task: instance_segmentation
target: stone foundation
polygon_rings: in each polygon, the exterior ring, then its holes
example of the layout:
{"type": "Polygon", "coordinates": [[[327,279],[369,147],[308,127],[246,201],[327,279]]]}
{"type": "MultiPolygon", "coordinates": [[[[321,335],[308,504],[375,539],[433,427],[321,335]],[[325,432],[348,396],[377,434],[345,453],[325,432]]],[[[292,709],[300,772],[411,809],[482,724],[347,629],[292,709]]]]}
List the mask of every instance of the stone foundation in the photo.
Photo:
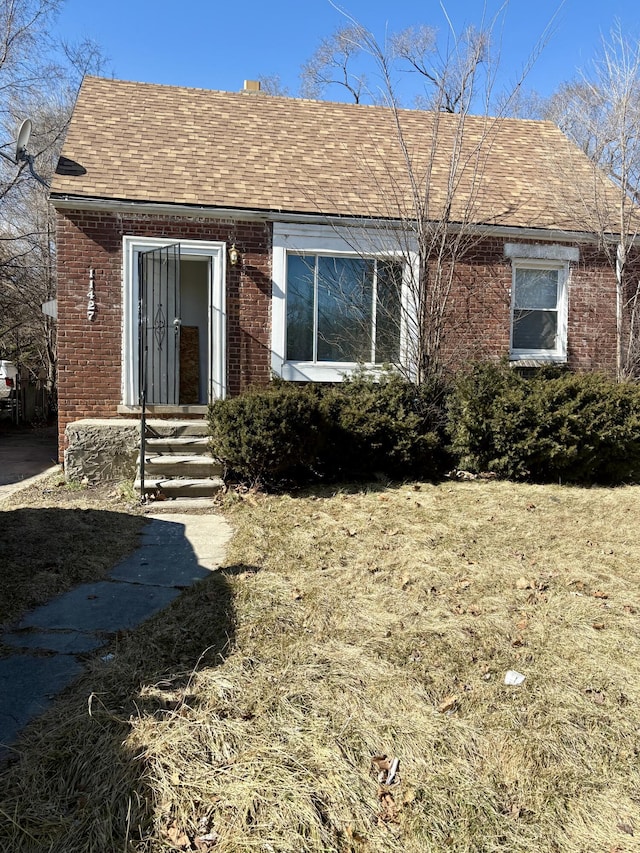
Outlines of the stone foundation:
{"type": "Polygon", "coordinates": [[[64,467],[66,479],[73,482],[86,481],[92,483],[130,479],[134,480],[139,445],[140,423],[136,419],[85,419],[69,423],[66,428],[67,447],[64,453],[64,467]]]}

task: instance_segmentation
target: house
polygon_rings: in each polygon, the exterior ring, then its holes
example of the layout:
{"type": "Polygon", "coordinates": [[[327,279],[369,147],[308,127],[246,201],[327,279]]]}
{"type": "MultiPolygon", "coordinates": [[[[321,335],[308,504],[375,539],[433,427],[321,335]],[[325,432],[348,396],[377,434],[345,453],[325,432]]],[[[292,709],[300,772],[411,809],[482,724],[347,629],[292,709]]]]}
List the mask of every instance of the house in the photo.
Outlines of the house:
{"type": "Polygon", "coordinates": [[[589,161],[550,122],[451,115],[275,97],[252,91],[229,93],[86,77],[79,94],[50,195],[57,216],[59,406],[60,454],[67,450],[66,428],[85,419],[107,419],[116,428],[140,418],[142,392],[150,417],[203,418],[209,402],[278,376],[291,381],[337,381],[360,363],[403,362],[410,371],[418,312],[410,284],[419,255],[414,220],[419,209],[424,221],[446,222],[448,234],[460,236],[457,257],[445,261],[448,292],[439,342],[441,357],[454,365],[471,358],[508,356],[518,364],[557,362],[576,369],[616,369],[616,277],[593,236],[595,216],[616,202],[614,189],[596,175],[589,161]]]}

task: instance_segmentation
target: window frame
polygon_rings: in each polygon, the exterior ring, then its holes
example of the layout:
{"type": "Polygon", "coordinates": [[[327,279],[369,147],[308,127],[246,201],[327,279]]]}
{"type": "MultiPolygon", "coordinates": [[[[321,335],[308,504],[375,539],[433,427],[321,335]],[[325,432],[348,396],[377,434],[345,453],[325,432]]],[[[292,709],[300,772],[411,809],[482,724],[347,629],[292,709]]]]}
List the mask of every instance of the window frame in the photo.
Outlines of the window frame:
{"type": "MultiPolygon", "coordinates": [[[[404,264],[400,304],[400,364],[405,370],[408,366],[408,354],[409,350],[407,314],[410,307],[409,292],[410,266],[415,264],[414,252],[410,252],[407,264],[407,251],[401,248],[400,239],[389,232],[379,232],[374,229],[275,223],[273,234],[272,334],[272,372],[286,381],[340,382],[363,367],[373,374],[382,370],[384,365],[372,362],[306,361],[287,359],[287,272],[289,255],[387,260],[396,258],[404,264]]],[[[375,297],[375,289],[371,307],[372,316],[375,297]]]]}
{"type": "MultiPolygon", "coordinates": [[[[545,257],[512,257],[512,276],[510,296],[510,344],[509,353],[511,361],[533,360],[541,362],[565,363],[567,359],[568,298],[568,288],[570,269],[568,259],[545,257]],[[558,288],[556,304],[557,324],[555,348],[551,349],[545,348],[522,348],[514,347],[514,332],[515,328],[514,315],[517,310],[523,310],[516,308],[516,276],[518,270],[558,271],[558,288]]],[[[530,309],[542,311],[546,309],[530,309]]]]}

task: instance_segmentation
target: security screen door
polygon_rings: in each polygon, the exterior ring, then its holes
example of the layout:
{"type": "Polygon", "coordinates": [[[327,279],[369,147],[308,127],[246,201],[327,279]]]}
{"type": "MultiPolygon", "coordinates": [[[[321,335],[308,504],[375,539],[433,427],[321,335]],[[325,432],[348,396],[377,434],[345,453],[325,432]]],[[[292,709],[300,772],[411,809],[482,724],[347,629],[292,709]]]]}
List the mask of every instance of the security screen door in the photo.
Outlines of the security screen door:
{"type": "Polygon", "coordinates": [[[139,396],[141,405],[178,405],[180,392],[180,329],[181,325],[180,302],[180,248],[179,243],[141,253],[138,257],[139,283],[139,396]]]}

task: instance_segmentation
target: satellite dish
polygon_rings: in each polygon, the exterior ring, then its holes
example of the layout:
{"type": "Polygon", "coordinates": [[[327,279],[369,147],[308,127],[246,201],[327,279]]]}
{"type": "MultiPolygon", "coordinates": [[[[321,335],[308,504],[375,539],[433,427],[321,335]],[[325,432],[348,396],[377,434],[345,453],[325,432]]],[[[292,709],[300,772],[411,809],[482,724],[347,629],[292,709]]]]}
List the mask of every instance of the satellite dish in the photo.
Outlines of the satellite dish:
{"type": "MultiPolygon", "coordinates": [[[[34,156],[28,153],[27,148],[29,142],[32,129],[32,123],[30,119],[25,119],[22,123],[19,130],[16,145],[15,164],[26,163],[32,177],[42,185],[49,189],[49,184],[35,172],[34,165],[34,156]]],[[[5,156],[10,159],[6,154],[5,156]]]]}
{"type": "Polygon", "coordinates": [[[26,150],[28,145],[32,129],[32,124],[31,120],[27,118],[22,123],[19,130],[17,138],[15,159],[16,163],[23,161],[28,159],[26,150]]]}

